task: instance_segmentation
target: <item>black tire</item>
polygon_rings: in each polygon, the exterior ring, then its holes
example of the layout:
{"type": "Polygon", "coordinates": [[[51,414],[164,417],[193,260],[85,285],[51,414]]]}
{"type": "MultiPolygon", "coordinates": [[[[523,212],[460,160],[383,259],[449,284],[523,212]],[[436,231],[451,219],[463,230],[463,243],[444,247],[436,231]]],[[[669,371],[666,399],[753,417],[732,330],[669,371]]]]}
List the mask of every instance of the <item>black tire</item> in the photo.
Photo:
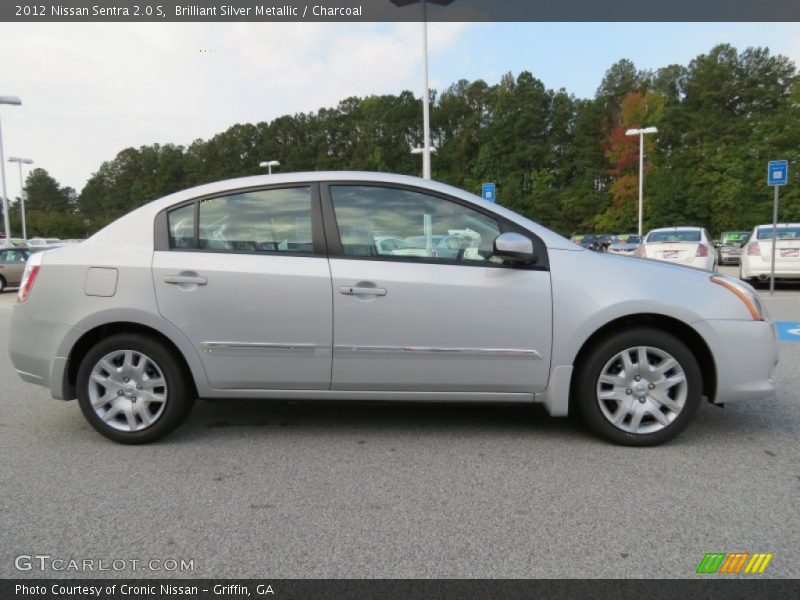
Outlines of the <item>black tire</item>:
{"type": "Polygon", "coordinates": [[[152,442],[165,437],[183,423],[188,416],[195,400],[195,393],[190,374],[179,357],[175,356],[175,351],[158,340],[146,335],[135,333],[120,333],[99,341],[85,356],[80,365],[77,375],[77,393],[79,404],[84,415],[91,425],[105,437],[124,444],[140,444],[152,442]],[[95,366],[107,355],[121,350],[129,350],[147,356],[161,372],[166,383],[166,399],[163,404],[163,408],[152,423],[137,431],[124,431],[114,428],[101,418],[92,406],[90,390],[90,377],[95,366]]]}
{"type": "MultiPolygon", "coordinates": [[[[584,422],[593,432],[614,443],[629,446],[651,446],[660,444],[672,439],[684,430],[699,407],[702,399],[702,375],[696,358],[686,345],[674,336],[660,329],[649,327],[622,330],[604,338],[586,354],[576,369],[575,392],[575,404],[584,422]],[[670,422],[657,431],[640,433],[633,433],[613,424],[604,413],[598,395],[599,379],[603,370],[612,359],[627,349],[633,349],[639,347],[647,347],[665,353],[675,360],[685,376],[685,383],[681,387],[686,394],[682,408],[676,412],[670,422]]],[[[643,425],[657,427],[656,419],[650,414],[642,418],[643,425]]],[[[641,393],[648,396],[640,402],[650,408],[651,397],[647,391],[641,393]]],[[[631,397],[632,407],[636,407],[636,391],[631,397]]],[[[666,414],[672,414],[665,408],[666,414]]],[[[665,373],[674,373],[669,370],[665,373]]]]}
{"type": "Polygon", "coordinates": [[[750,285],[755,289],[759,289],[757,287],[758,283],[758,279],[756,278],[746,278],[742,276],[742,273],[740,268],[739,275],[739,279],[744,282],[750,285]]]}

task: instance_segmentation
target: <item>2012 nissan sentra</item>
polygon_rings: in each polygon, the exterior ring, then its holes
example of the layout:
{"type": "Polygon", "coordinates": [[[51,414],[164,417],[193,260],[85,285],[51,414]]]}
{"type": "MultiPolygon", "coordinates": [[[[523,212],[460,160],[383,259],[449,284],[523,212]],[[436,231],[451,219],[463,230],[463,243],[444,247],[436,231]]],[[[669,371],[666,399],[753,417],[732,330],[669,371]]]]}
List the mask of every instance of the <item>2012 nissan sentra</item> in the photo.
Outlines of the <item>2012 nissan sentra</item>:
{"type": "Polygon", "coordinates": [[[143,443],[161,438],[185,420],[196,398],[229,398],[542,403],[554,417],[577,411],[592,430],[614,443],[638,446],[664,443],[685,428],[704,398],[715,403],[754,400],[773,393],[778,350],[774,327],[750,285],[712,272],[637,258],[590,252],[518,214],[455,187],[413,177],[361,172],[312,172],[242,178],[204,185],[155,200],[112,223],[81,244],[35,254],[28,261],[11,322],[9,349],[15,369],[24,380],[47,387],[54,399],[75,399],[94,429],[120,443],[143,443]],[[451,252],[442,252],[435,241],[452,237],[451,252]],[[404,241],[395,248],[375,243],[390,238],[404,241]]]}

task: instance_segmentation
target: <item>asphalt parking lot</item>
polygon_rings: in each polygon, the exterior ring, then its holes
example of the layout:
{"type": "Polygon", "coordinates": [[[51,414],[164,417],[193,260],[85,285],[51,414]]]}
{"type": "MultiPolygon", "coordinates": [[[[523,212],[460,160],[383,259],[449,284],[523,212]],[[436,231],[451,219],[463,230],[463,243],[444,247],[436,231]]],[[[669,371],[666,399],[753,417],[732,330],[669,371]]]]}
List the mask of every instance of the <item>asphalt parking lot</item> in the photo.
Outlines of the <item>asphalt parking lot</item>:
{"type": "MultiPolygon", "coordinates": [[[[763,577],[800,577],[800,410],[800,343],[782,343],[776,397],[718,408],[705,404],[688,430],[667,446],[643,449],[615,447],[593,437],[572,420],[552,418],[536,407],[265,403],[256,401],[198,402],[187,424],[161,443],[140,447],[119,446],[93,432],[74,403],[51,400],[46,389],[25,384],[15,375],[5,350],[14,291],[0,296],[0,577],[152,576],[294,578],[378,577],[382,578],[691,577],[706,552],[770,552],[775,555],[763,577]],[[193,559],[193,572],[122,571],[116,572],[18,571],[13,564],[20,554],[44,554],[63,559],[193,559]]],[[[782,289],[764,301],[775,320],[800,320],[800,289],[782,289]]]]}

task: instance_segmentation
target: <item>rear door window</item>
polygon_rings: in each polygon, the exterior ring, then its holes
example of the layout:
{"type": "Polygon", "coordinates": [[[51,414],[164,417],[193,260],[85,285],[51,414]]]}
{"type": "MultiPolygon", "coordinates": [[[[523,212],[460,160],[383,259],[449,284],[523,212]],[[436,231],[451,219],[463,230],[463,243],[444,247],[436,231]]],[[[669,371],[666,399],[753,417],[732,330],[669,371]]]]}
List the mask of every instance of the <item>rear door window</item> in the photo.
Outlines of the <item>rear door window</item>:
{"type": "Polygon", "coordinates": [[[170,248],[176,249],[187,248],[218,252],[249,253],[277,253],[314,254],[311,213],[311,187],[298,187],[250,191],[200,200],[198,209],[196,203],[175,209],[168,214],[170,248]]]}

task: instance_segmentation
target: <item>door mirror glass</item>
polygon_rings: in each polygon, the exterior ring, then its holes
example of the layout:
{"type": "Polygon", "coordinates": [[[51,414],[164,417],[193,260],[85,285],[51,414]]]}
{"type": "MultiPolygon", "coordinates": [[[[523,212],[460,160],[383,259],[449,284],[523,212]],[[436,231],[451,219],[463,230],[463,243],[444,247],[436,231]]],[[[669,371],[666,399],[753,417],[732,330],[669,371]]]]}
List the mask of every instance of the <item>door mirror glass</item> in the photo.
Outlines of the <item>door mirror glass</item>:
{"type": "Polygon", "coordinates": [[[507,232],[501,234],[494,239],[494,255],[508,261],[520,263],[530,263],[535,262],[536,258],[533,246],[533,242],[527,237],[517,233],[507,232]]]}

